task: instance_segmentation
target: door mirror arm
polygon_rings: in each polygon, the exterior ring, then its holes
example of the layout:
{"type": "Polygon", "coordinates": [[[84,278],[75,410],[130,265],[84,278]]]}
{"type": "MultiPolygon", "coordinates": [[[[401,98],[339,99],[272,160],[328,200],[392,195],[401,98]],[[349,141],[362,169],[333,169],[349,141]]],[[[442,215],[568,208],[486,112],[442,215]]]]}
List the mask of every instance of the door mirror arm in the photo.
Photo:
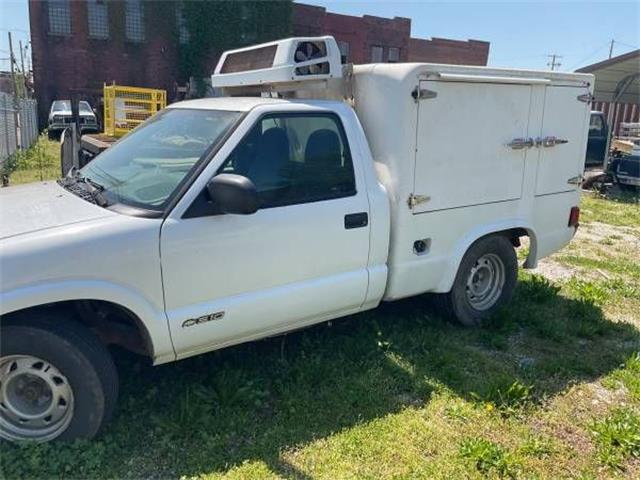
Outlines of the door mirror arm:
{"type": "Polygon", "coordinates": [[[259,205],[257,189],[250,179],[241,175],[231,174],[219,174],[212,178],[207,185],[207,191],[210,198],[213,202],[223,213],[245,215],[256,213],[259,205]]]}

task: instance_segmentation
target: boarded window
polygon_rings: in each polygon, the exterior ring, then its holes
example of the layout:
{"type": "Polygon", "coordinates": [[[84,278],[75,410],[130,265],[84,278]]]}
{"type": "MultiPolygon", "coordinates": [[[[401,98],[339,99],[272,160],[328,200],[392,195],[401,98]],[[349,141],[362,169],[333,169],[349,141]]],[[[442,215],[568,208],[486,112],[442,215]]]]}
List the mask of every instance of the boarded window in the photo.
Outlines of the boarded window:
{"type": "Polygon", "coordinates": [[[184,4],[181,2],[176,5],[176,17],[179,42],[179,44],[188,44],[190,37],[189,29],[188,31],[186,20],[184,13],[184,4]]]}
{"type": "Polygon", "coordinates": [[[400,49],[397,47],[389,47],[388,52],[388,62],[391,63],[395,63],[399,62],[400,58],[400,49]]]}
{"type": "Polygon", "coordinates": [[[371,49],[371,62],[374,63],[379,63],[383,61],[383,47],[379,46],[372,46],[371,49]]]}
{"type": "Polygon", "coordinates": [[[127,0],[125,6],[125,27],[127,40],[134,42],[143,42],[145,39],[144,16],[143,5],[141,0],[127,0]]]}
{"type": "Polygon", "coordinates": [[[108,8],[105,0],[88,0],[87,5],[87,12],[89,36],[92,38],[101,39],[108,39],[109,37],[108,8]]]}
{"type": "Polygon", "coordinates": [[[48,0],[48,7],[49,34],[54,35],[71,35],[70,0],[48,0]]]}

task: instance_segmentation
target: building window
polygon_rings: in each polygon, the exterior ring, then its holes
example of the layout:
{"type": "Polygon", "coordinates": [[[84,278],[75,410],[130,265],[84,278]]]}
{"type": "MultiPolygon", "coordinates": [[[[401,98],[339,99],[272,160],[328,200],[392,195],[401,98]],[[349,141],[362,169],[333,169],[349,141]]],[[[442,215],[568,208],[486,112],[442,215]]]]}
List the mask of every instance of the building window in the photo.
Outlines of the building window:
{"type": "Polygon", "coordinates": [[[125,7],[125,27],[127,40],[135,42],[143,42],[145,38],[144,17],[143,4],[141,0],[126,0],[125,7]]]}
{"type": "Polygon", "coordinates": [[[337,41],[341,57],[341,63],[344,64],[348,63],[350,46],[349,42],[343,41],[337,41]]]}
{"type": "Polygon", "coordinates": [[[71,35],[70,0],[48,0],[48,7],[49,34],[54,35],[71,35]]]}
{"type": "Polygon", "coordinates": [[[374,63],[379,63],[383,61],[383,47],[379,46],[372,46],[371,49],[371,62],[374,63]]]}
{"type": "Polygon", "coordinates": [[[108,9],[105,0],[88,0],[87,5],[87,12],[89,36],[92,38],[101,39],[109,39],[108,9]]]}
{"type": "Polygon", "coordinates": [[[388,62],[391,63],[395,63],[399,62],[400,58],[400,49],[397,47],[389,47],[388,52],[388,62]]]}
{"type": "Polygon", "coordinates": [[[184,15],[184,3],[181,2],[176,5],[176,15],[178,34],[180,44],[187,44],[190,38],[190,34],[187,27],[186,19],[184,15]]]}

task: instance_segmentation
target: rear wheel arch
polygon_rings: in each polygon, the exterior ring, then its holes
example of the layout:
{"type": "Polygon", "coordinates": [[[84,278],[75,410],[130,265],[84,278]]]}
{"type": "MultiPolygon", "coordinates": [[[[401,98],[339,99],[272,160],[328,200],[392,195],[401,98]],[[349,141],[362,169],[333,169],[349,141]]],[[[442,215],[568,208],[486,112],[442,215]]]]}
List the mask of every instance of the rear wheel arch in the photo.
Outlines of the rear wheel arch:
{"type": "Polygon", "coordinates": [[[521,232],[505,230],[485,235],[474,241],[467,249],[458,264],[453,282],[447,293],[440,295],[440,305],[444,313],[449,316],[454,317],[461,323],[467,326],[479,325],[495,311],[510,299],[513,293],[517,279],[518,264],[515,248],[518,244],[517,240],[521,232]]]}

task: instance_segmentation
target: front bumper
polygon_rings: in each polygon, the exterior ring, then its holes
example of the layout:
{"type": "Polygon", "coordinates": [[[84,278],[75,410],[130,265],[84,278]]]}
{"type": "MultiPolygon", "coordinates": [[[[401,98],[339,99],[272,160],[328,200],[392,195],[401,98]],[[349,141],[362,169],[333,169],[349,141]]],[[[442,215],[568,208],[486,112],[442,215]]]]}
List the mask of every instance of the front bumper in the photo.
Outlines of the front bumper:
{"type": "Polygon", "coordinates": [[[630,185],[638,187],[640,187],[640,178],[638,177],[622,175],[617,174],[616,176],[619,183],[626,185],[630,185]]]}
{"type": "MultiPolygon", "coordinates": [[[[67,128],[71,127],[72,123],[53,123],[48,125],[48,130],[55,132],[60,132],[67,128]]],[[[80,127],[81,132],[98,132],[99,130],[97,124],[81,124],[80,127]]]]}

